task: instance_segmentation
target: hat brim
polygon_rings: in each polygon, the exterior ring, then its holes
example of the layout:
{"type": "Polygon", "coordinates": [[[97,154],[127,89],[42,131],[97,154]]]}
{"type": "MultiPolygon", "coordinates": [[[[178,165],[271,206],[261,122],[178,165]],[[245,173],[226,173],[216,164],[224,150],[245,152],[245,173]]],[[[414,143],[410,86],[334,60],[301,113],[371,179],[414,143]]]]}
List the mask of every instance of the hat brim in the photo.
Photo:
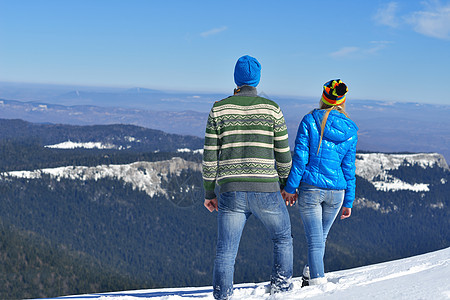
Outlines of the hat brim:
{"type": "Polygon", "coordinates": [[[327,97],[326,93],[324,92],[322,95],[322,102],[323,102],[328,105],[334,106],[339,105],[345,102],[346,98],[346,95],[342,96],[343,97],[338,97],[334,100],[331,99],[327,97]]]}

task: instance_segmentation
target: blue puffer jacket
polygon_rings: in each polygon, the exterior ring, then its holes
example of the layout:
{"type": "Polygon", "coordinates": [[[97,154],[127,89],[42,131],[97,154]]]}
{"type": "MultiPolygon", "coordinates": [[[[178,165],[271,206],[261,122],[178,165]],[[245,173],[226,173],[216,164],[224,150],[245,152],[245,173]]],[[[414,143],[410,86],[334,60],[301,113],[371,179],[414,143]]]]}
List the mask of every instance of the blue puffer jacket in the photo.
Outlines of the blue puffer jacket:
{"type": "Polygon", "coordinates": [[[327,120],[319,153],[317,154],[320,139],[321,127],[321,123],[326,110],[316,109],[305,116],[299,126],[295,143],[295,147],[292,167],[285,187],[285,191],[293,194],[302,182],[321,188],[341,190],[345,189],[345,194],[343,206],[351,209],[355,196],[355,159],[357,139],[357,132],[358,128],[354,122],[338,111],[332,110],[329,115],[327,120]]]}

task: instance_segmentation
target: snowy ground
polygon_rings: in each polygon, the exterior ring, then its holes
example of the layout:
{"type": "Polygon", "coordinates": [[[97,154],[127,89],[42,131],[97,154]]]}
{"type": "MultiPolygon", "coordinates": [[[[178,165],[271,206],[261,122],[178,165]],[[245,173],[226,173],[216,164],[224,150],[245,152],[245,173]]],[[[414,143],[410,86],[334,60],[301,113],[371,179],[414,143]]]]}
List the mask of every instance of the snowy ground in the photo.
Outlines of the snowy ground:
{"type": "MultiPolygon", "coordinates": [[[[233,300],[261,299],[272,300],[323,299],[443,299],[450,299],[450,247],[442,250],[410,258],[352,269],[328,273],[328,284],[318,287],[309,287],[301,288],[301,278],[294,278],[294,288],[291,292],[273,295],[265,294],[264,289],[266,282],[235,285],[233,300]]],[[[62,300],[87,299],[110,300],[140,300],[144,299],[161,300],[178,300],[197,299],[212,300],[212,288],[207,287],[161,289],[142,290],[122,292],[71,296],[56,298],[62,300]]]]}

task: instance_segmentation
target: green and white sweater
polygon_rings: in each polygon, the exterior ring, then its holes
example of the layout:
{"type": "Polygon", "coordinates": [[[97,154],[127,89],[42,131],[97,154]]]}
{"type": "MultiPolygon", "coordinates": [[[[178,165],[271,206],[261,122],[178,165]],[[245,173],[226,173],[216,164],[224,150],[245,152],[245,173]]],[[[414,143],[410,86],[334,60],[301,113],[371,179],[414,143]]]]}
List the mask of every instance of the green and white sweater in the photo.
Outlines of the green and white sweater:
{"type": "Polygon", "coordinates": [[[249,86],[242,86],[236,94],[215,103],[212,108],[209,115],[206,129],[203,159],[203,176],[205,192],[205,199],[212,199],[217,197],[214,191],[217,182],[220,186],[220,192],[237,191],[275,192],[280,190],[280,183],[283,187],[290,171],[292,161],[288,141],[287,127],[280,107],[273,101],[257,96],[256,88],[249,86]]]}

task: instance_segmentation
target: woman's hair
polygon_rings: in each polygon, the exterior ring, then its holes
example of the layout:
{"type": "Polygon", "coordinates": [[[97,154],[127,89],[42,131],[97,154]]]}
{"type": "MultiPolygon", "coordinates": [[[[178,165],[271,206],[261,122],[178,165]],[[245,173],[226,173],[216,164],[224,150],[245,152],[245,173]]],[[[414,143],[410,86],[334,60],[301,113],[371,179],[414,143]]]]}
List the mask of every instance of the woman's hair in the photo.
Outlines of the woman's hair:
{"type": "Polygon", "coordinates": [[[339,105],[336,105],[332,106],[325,103],[321,99],[319,103],[319,108],[321,109],[325,109],[327,110],[324,115],[321,124],[321,132],[319,144],[317,152],[318,155],[320,149],[324,131],[329,114],[332,110],[336,110],[341,113],[345,115],[348,119],[349,117],[345,110],[345,102],[339,105]]]}

